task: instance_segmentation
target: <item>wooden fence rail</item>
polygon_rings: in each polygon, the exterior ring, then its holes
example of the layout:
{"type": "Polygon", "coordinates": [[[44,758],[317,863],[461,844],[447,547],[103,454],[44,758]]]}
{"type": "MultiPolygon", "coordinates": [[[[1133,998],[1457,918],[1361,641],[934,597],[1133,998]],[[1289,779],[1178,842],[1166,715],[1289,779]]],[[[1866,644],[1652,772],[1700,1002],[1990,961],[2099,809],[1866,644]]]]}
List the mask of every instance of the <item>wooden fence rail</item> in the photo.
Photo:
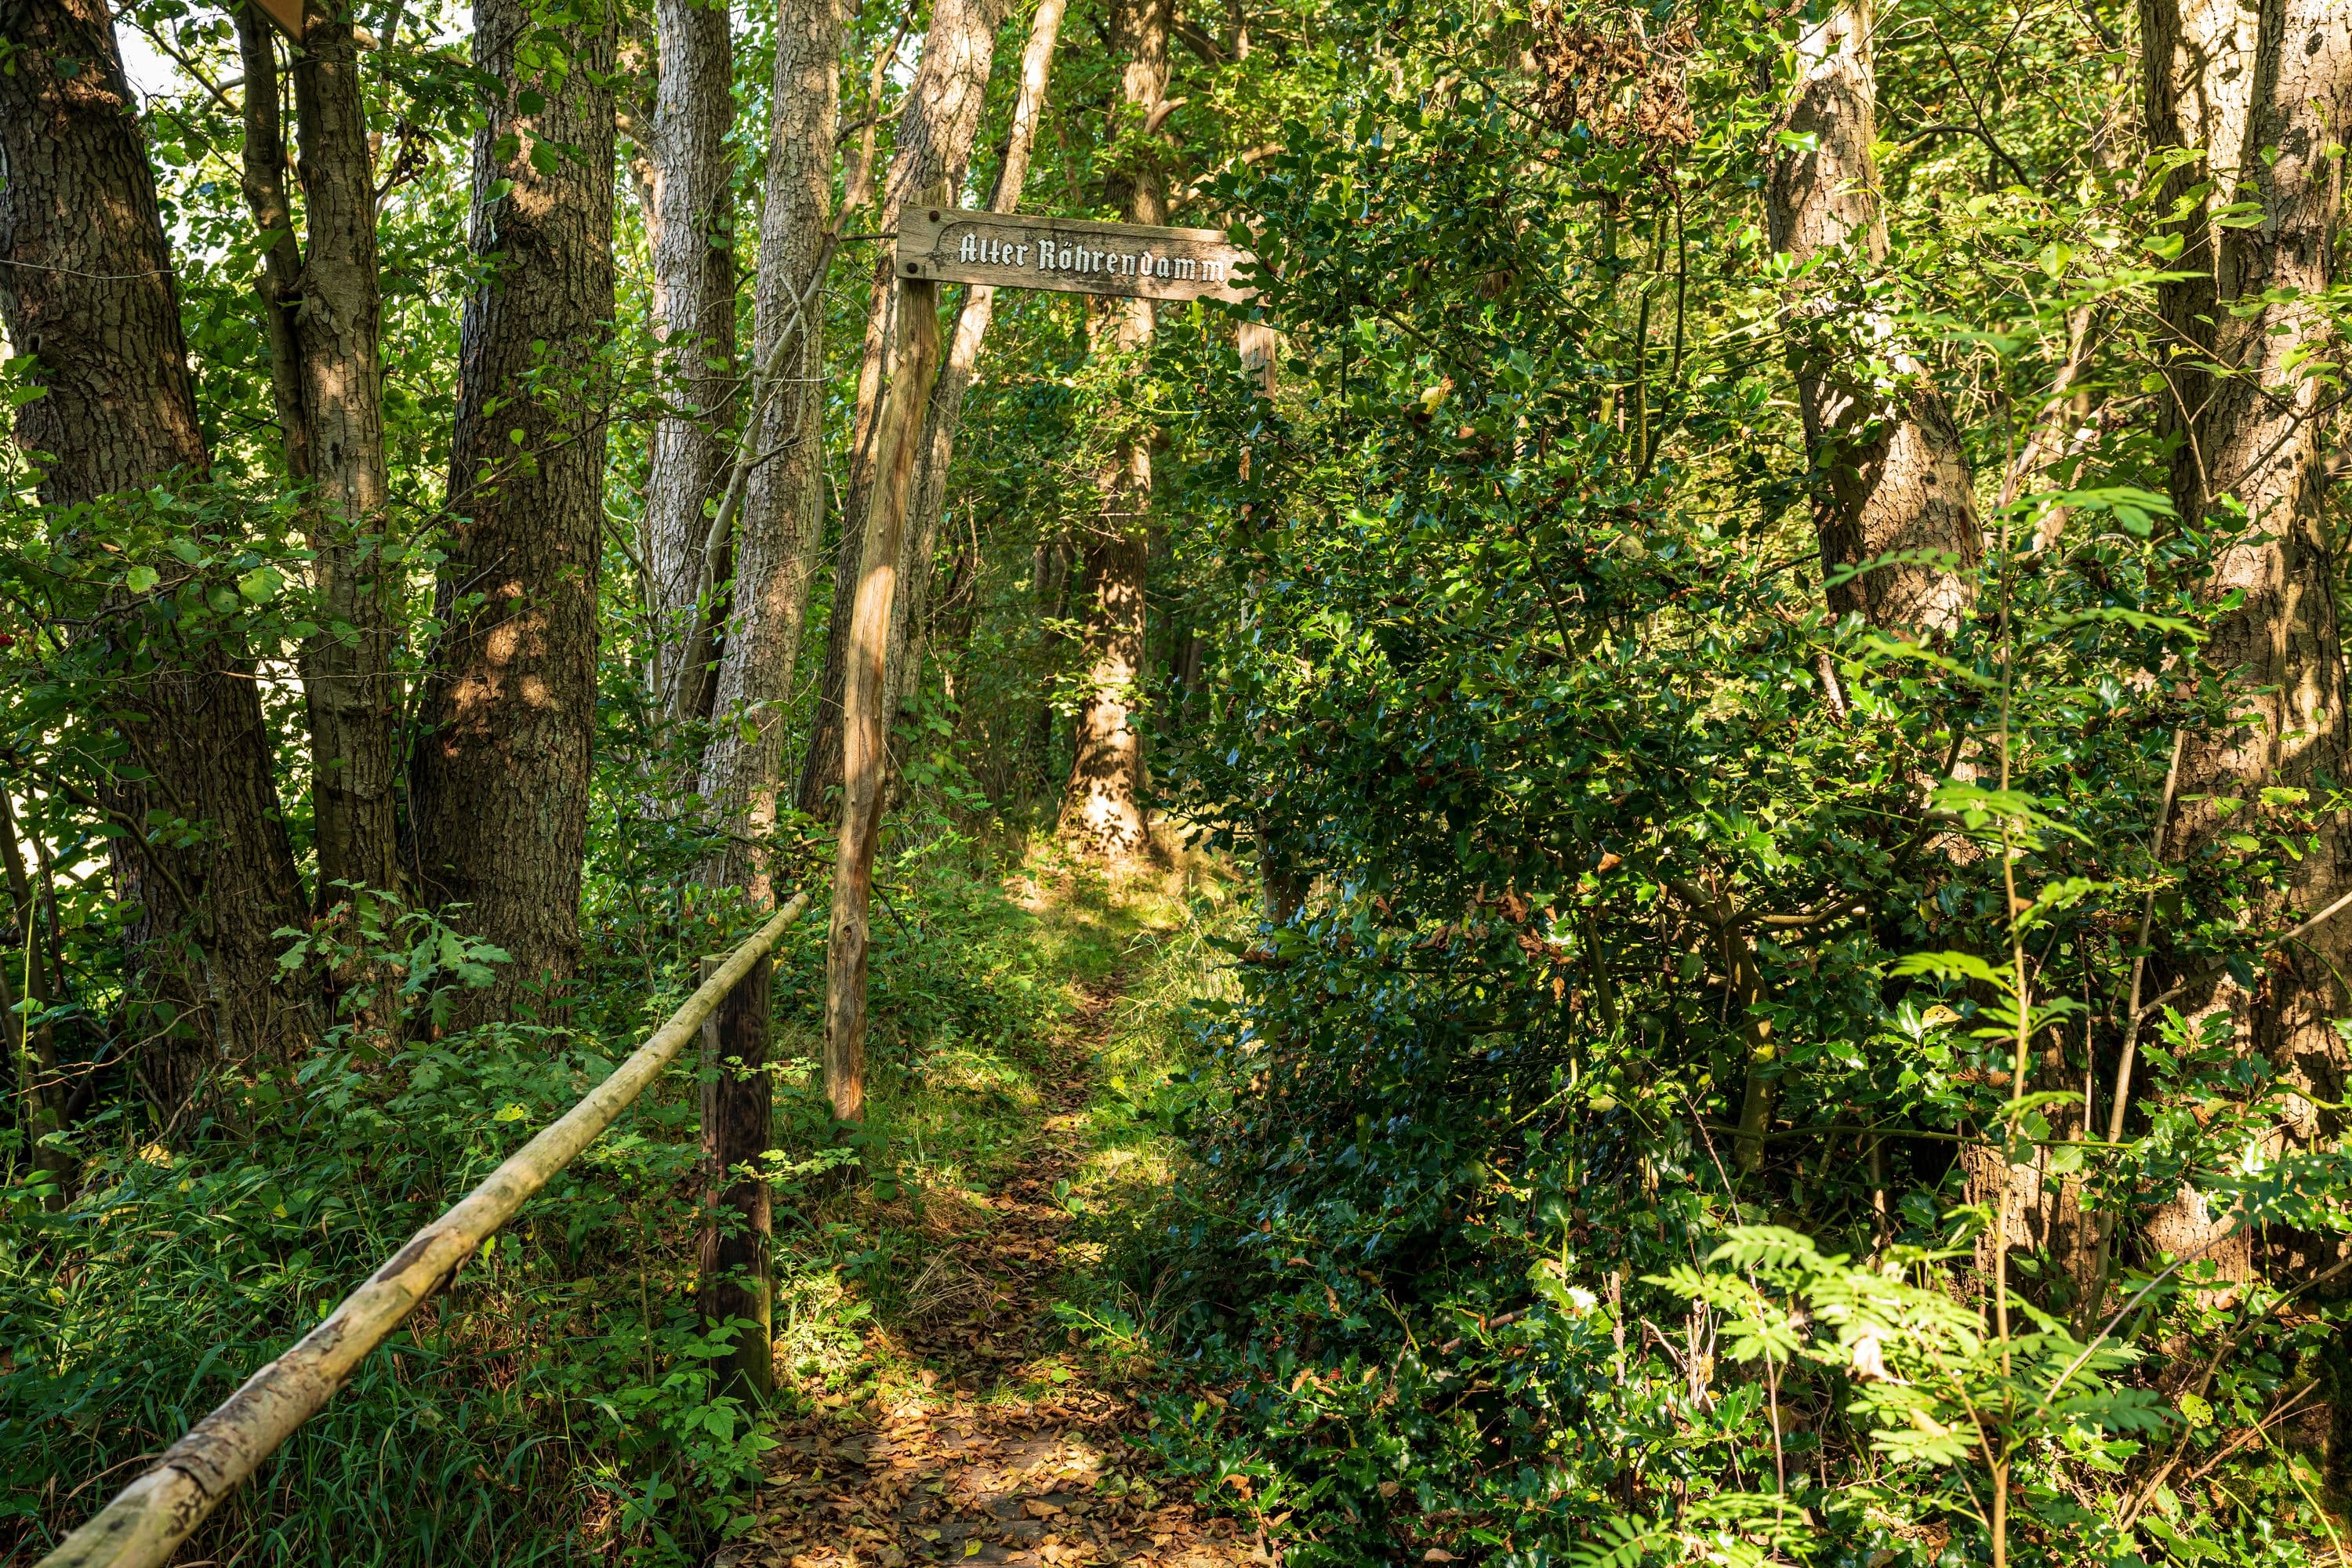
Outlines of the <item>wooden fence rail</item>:
{"type": "Polygon", "coordinates": [[[782,931],[806,910],[808,895],[794,898],[710,973],[691,997],[608,1078],[501,1165],[457,1205],[425,1227],[292,1348],[257,1372],[40,1563],[37,1568],[156,1568],[221,1502],[336,1392],[368,1355],[526,1202],[617,1119],[661,1073],[742,980],[762,965],[782,931]]]}

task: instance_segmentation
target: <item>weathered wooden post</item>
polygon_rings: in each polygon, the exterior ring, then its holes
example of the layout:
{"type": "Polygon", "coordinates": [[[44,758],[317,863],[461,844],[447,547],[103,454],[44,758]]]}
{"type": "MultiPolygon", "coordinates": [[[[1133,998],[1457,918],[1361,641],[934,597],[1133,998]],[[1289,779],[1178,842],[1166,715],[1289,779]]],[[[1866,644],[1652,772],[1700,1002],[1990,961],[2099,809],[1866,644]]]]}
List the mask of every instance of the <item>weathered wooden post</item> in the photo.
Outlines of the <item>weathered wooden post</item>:
{"type": "MultiPolygon", "coordinates": [[[[843,700],[844,790],[828,945],[824,1061],[824,1085],[835,1116],[843,1122],[863,1121],[872,872],[885,802],[883,790],[887,720],[882,710],[886,655],[899,560],[925,415],[929,405],[940,356],[937,287],[917,261],[896,265],[897,323],[887,388],[877,425],[874,484],[854,601],[834,612],[851,616],[843,700]]],[[[935,223],[951,201],[952,189],[943,181],[920,193],[901,216],[902,232],[921,207],[935,223]]]]}
{"type": "MultiPolygon", "coordinates": [[[[771,1194],[757,1168],[772,1142],[772,1094],[767,1062],[770,1028],[772,961],[764,952],[702,1025],[700,1119],[704,1174],[703,1221],[698,1239],[698,1308],[705,1317],[719,1322],[743,1319],[751,1324],[735,1342],[726,1382],[730,1390],[764,1403],[772,1392],[771,1194]]],[[[702,977],[709,979],[721,961],[714,957],[702,960],[702,977]]]]}

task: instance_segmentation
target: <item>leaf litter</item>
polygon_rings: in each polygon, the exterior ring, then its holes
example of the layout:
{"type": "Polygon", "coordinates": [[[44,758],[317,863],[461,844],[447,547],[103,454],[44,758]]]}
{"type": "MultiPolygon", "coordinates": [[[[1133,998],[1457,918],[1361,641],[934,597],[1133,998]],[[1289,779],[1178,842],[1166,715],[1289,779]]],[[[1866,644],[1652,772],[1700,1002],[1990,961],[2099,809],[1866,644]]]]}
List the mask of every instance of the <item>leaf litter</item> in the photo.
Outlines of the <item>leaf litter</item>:
{"type": "Polygon", "coordinates": [[[1146,1421],[1131,1387],[1070,1354],[1051,1310],[1072,1250],[1062,1238],[1073,1216],[1055,1197],[1082,1155],[1091,1060],[1117,996],[1108,988],[1087,1000],[1045,1076],[1041,1121],[1013,1171],[996,1192],[926,1192],[924,1204],[936,1249],[915,1274],[898,1325],[868,1333],[867,1352],[891,1369],[865,1397],[804,1391],[811,1412],[782,1426],[755,1500],[752,1533],[714,1558],[714,1568],[900,1568],[910,1563],[1132,1564],[1139,1568],[1217,1568],[1279,1563],[1279,1547],[1230,1517],[1203,1508],[1159,1470],[1139,1437],[1146,1421]]]}

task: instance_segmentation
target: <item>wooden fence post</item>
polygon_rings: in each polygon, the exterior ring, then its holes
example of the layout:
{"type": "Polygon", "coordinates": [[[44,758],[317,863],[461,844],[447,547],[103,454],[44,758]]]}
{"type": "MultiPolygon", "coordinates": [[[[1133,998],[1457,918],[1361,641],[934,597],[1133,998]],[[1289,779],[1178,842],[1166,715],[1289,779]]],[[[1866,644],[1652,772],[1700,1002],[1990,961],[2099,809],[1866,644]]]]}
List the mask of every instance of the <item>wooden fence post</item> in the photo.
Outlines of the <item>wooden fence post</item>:
{"type": "Polygon", "coordinates": [[[369,1354],[470,1256],[662,1076],[705,1019],[755,966],[761,969],[759,1019],[766,1020],[766,957],[785,929],[807,910],[810,896],[802,892],[778,911],[616,1069],[407,1243],[296,1344],[247,1379],[236,1394],[206,1415],[38,1564],[38,1568],[160,1568],[184,1540],[353,1374],[369,1354]]]}
{"type": "MultiPolygon", "coordinates": [[[[772,1144],[772,1086],[766,1068],[770,1027],[772,962],[764,953],[703,1023],[700,1119],[704,1170],[703,1222],[698,1240],[699,1309],[705,1317],[721,1322],[740,1319],[751,1322],[735,1342],[725,1382],[730,1390],[764,1404],[772,1392],[771,1193],[764,1179],[741,1168],[759,1165],[772,1144]]],[[[704,977],[715,973],[719,958],[703,959],[704,977]]]]}
{"type": "MultiPolygon", "coordinates": [[[[875,475],[854,599],[845,605],[837,601],[833,614],[851,616],[843,699],[844,789],[828,942],[824,1053],[824,1083],[835,1117],[845,1122],[863,1121],[872,870],[883,813],[888,716],[882,712],[886,661],[898,570],[921,434],[938,372],[940,349],[937,285],[920,275],[918,262],[894,264],[897,322],[888,384],[876,437],[875,475]]],[[[942,180],[915,195],[901,221],[912,220],[916,207],[930,210],[933,221],[951,205],[952,189],[942,180]]]]}

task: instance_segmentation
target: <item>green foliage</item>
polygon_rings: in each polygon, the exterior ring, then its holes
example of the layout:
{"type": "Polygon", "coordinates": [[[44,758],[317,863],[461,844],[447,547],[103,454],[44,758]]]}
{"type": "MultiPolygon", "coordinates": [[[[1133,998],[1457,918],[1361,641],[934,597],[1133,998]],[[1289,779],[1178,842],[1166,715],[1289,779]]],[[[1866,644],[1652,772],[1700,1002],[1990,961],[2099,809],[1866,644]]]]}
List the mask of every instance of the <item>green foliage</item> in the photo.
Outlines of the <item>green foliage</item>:
{"type": "MultiPolygon", "coordinates": [[[[667,1240],[689,1222],[694,1160],[690,1109],[671,1096],[561,1176],[525,1221],[491,1242],[244,1491],[213,1531],[214,1548],[295,1560],[566,1562],[609,1538],[667,1557],[660,1542],[724,1525],[727,1490],[751,1471],[764,1441],[707,1370],[729,1336],[708,1331],[692,1308],[690,1265],[667,1240]]],[[[159,1448],[317,1319],[367,1273],[613,1065],[592,1043],[493,1029],[417,1046],[370,1068],[322,1057],[290,1084],[260,1083],[251,1092],[272,1111],[250,1142],[98,1151],[78,1201],[56,1215],[24,1207],[12,1215],[0,1260],[0,1336],[12,1367],[0,1399],[0,1452],[15,1533],[79,1511],[62,1496],[141,1452],[159,1448]]]]}
{"type": "MultiPolygon", "coordinates": [[[[392,974],[413,1042],[386,1057],[346,1027],[298,1072],[225,1081],[221,1122],[173,1147],[143,1142],[135,1103],[106,1110],[77,1130],[82,1184],[73,1204],[47,1214],[30,1184],[13,1185],[0,1247],[0,1458],[10,1540],[50,1541],[113,1468],[168,1442],[607,1071],[646,1026],[682,999],[685,973],[667,957],[648,994],[625,963],[577,1009],[612,1030],[509,1025],[437,1035],[428,1021],[491,955],[427,916],[365,893],[360,920],[303,937],[296,959],[392,974]]],[[[682,1064],[482,1251],[233,1502],[205,1539],[215,1554],[394,1562],[695,1561],[744,1523],[743,1489],[772,1439],[714,1372],[734,1333],[696,1313],[694,1242],[699,1179],[693,1066],[682,1064]]],[[[886,1200],[944,1179],[985,1179],[1020,1152],[1025,1121],[1008,1098],[1064,1003],[1066,976],[1108,973],[1122,954],[1083,924],[1045,928],[1005,899],[996,863],[948,834],[907,845],[877,878],[906,922],[877,932],[873,1117],[862,1155],[886,1200]]],[[[925,1261],[920,1232],[821,1217],[841,1199],[837,1170],[862,1152],[840,1142],[811,1079],[824,942],[812,921],[778,955],[777,1147],[765,1166],[781,1217],[777,1250],[779,1343],[792,1371],[821,1387],[866,1363],[857,1328],[877,1302],[893,1305],[925,1261]]],[[[676,904],[664,912],[668,953],[730,941],[733,928],[676,904]]],[[[648,907],[614,900],[618,931],[648,907]]]]}
{"type": "MultiPolygon", "coordinates": [[[[1025,205],[1097,218],[1142,178],[1169,197],[1171,222],[1236,227],[1261,258],[1254,306],[1165,309],[1145,354],[1067,296],[1007,291],[966,407],[873,917],[874,1116],[853,1140],[812,1088],[824,935],[817,921],[778,953],[779,1339],[806,1388],[846,1394],[872,1370],[865,1335],[912,1295],[925,1262],[921,1194],[1000,1174],[1029,1135],[1048,1041],[1089,989],[1141,967],[1090,1113],[1110,1171],[1055,1191],[1115,1252],[1066,1320],[1152,1385],[1164,1460],[1300,1565],[2021,1563],[2301,1565],[2328,1553],[2349,1480],[2316,1407],[2352,1408],[2339,1279],[2224,1279],[2158,1222],[2200,1203],[2297,1260],[2331,1257],[2352,1226],[2329,1089],[2243,1048],[2221,1013],[2158,1011],[2137,1033],[2125,1136],[2104,1136],[2136,963],[2263,994],[2279,935],[2265,913],[2292,885],[2347,781],[2208,803],[2220,830],[2186,857],[2151,852],[2177,738],[2234,721],[2231,675],[2206,654],[2213,564],[2252,541],[2242,516],[2176,517],[2167,499],[2170,346],[2151,306],[2181,261],[2186,204],[2115,109],[2137,90],[2136,19],[2106,0],[2064,11],[1882,7],[1874,41],[1885,253],[1776,254],[1760,199],[1804,29],[1821,7],[1348,1],[1286,9],[1183,7],[1156,118],[1127,103],[1108,7],[1083,0],[1067,25],[1025,205]],[[1154,466],[1151,608],[1135,695],[1164,819],[1213,858],[1185,900],[1134,918],[1024,831],[1053,816],[1085,668],[1104,468],[1122,441],[1154,466]],[[1963,574],[1974,608],[1932,636],[1827,609],[1811,505],[1824,481],[1794,374],[1832,367],[1881,419],[1934,392],[1974,474],[1989,548],[1963,574]],[[2012,468],[2065,365],[2079,418],[2039,468],[2012,468]],[[1244,319],[1279,330],[1270,395],[1234,351],[1244,319]],[[1240,883],[1304,892],[1295,915],[1255,920],[1240,883]]],[[[295,975],[343,974],[320,1052],[274,1069],[223,1068],[200,1125],[166,1126],[143,1102],[122,942],[140,911],[109,885],[109,848],[132,834],[190,845],[218,829],[162,804],[126,821],[110,788],[148,778],[141,708],[174,669],[214,665],[259,680],[293,846],[311,869],[303,699],[281,673],[321,624],[255,300],[234,37],[226,13],[142,0],[121,14],[145,56],[176,61],[174,87],[142,98],[214,469],[100,505],[33,503],[40,454],[7,452],[0,511],[0,765],[42,905],[8,965],[19,1017],[58,1054],[71,1203],[20,1108],[0,1127],[0,1541],[48,1539],[609,1068],[684,993],[693,959],[733,941],[750,912],[701,879],[713,839],[690,798],[708,728],[649,701],[643,489],[665,407],[625,132],[583,973],[560,1016],[532,997],[509,1024],[450,1034],[448,1003],[505,956],[457,934],[462,915],[345,887],[284,938],[295,975]],[[360,1023],[380,1003],[402,1016],[396,1045],[360,1023]]],[[[692,1310],[693,1080],[683,1067],[459,1277],[232,1505],[204,1542],[213,1556],[262,1562],[698,1562],[742,1524],[768,1415],[715,1391],[730,1331],[692,1310]]],[[[367,6],[394,508],[365,544],[399,584],[394,674],[412,691],[444,622],[435,602],[462,300],[476,283],[467,146],[488,86],[443,5],[367,6]]],[[[737,212],[713,228],[751,274],[775,16],[736,17],[737,212]]],[[[905,63],[868,73],[921,18],[866,6],[849,22],[842,123],[897,142],[905,63]]],[[[849,395],[876,257],[862,234],[835,259],[823,439],[845,485],[849,395]]],[[[1027,17],[1009,16],[964,201],[988,192],[1027,17]]],[[[832,605],[820,574],[794,690],[772,695],[784,727],[807,732],[832,605]]],[[[825,824],[790,812],[775,826],[779,881],[821,883],[825,824]]],[[[617,86],[649,85],[645,7],[625,7],[617,86]]],[[[526,51],[570,70],[562,6],[536,13],[526,51]]],[[[2294,369],[2331,393],[2341,372],[2316,346],[2294,369]]],[[[37,397],[19,357],[0,367],[11,407],[37,397]]]]}
{"type": "MultiPolygon", "coordinates": [[[[1789,364],[1828,354],[1898,390],[1921,374],[1949,389],[1978,474],[1997,475],[2050,379],[2068,311],[2135,310],[2160,279],[2136,257],[2147,198],[2041,136],[2104,87],[2111,56],[2036,57],[2053,81],[1990,134],[2070,171],[2024,186],[1945,178],[1946,147],[1887,148],[1890,257],[1824,260],[1801,311],[1765,240],[1756,186],[1797,16],[1696,11],[1675,45],[1690,132],[1629,138],[1532,112],[1509,60],[1549,22],[1337,6],[1317,100],[1263,163],[1223,177],[1222,198],[1262,217],[1263,313],[1286,333],[1285,387],[1269,405],[1178,333],[1159,363],[1193,384],[1189,503],[1241,609],[1221,652],[1214,723],[1174,749],[1175,799],[1211,839],[1315,888],[1298,917],[1234,946],[1243,996],[1198,1019],[1210,1060],[1185,1129],[1195,1163],[1132,1266],[1178,1297],[1159,1343],[1218,1398],[1171,1395],[1158,1431],[1171,1459],[1293,1531],[1292,1562],[1349,1563],[1431,1549],[1492,1561],[1983,1561],[1995,1466],[2014,1468],[2011,1561],[2126,1561],[2171,1427],[2161,1345],[2187,1333],[2259,1409],[2298,1378],[2336,1378],[2327,1327],[2293,1328],[2138,1231],[2188,1182],[2215,1211],[2337,1233],[2336,1216],[2253,1194],[2323,1191],[2323,1169],[2258,1152],[2268,1067],[2177,1022],[2155,1047],[2123,1148],[2085,1127],[2084,1075],[2106,1094],[2143,900],[2156,898],[2171,961],[2257,973],[2248,912],[2315,842],[2311,799],[2270,798],[2184,867],[2147,852],[2176,731],[2222,719],[2231,698],[2196,653],[2212,614],[2197,589],[2242,523],[2184,524],[2160,498],[2163,454],[2126,410],[1987,523],[1972,616],[1918,641],[1824,611],[1789,364]],[[2012,1259],[2003,1320],[1975,1259],[2006,1201],[1982,1184],[2016,1159],[2116,1238],[2116,1322],[2089,1313],[2083,1262],[2043,1230],[2012,1259]],[[2021,1008],[2035,1082],[2014,1083],[2021,1008]],[[1924,370],[1887,353],[1889,322],[1924,370]]],[[[2283,1563],[2326,1543],[2328,1522],[2284,1454],[2254,1447],[2226,1490],[2167,1524],[2190,1546],[2283,1563]]],[[[1940,76],[1925,25],[1894,29],[1878,63],[1886,124],[1940,76]]],[[[2137,388],[2140,345],[2111,338],[2089,375],[2137,388]]]]}

